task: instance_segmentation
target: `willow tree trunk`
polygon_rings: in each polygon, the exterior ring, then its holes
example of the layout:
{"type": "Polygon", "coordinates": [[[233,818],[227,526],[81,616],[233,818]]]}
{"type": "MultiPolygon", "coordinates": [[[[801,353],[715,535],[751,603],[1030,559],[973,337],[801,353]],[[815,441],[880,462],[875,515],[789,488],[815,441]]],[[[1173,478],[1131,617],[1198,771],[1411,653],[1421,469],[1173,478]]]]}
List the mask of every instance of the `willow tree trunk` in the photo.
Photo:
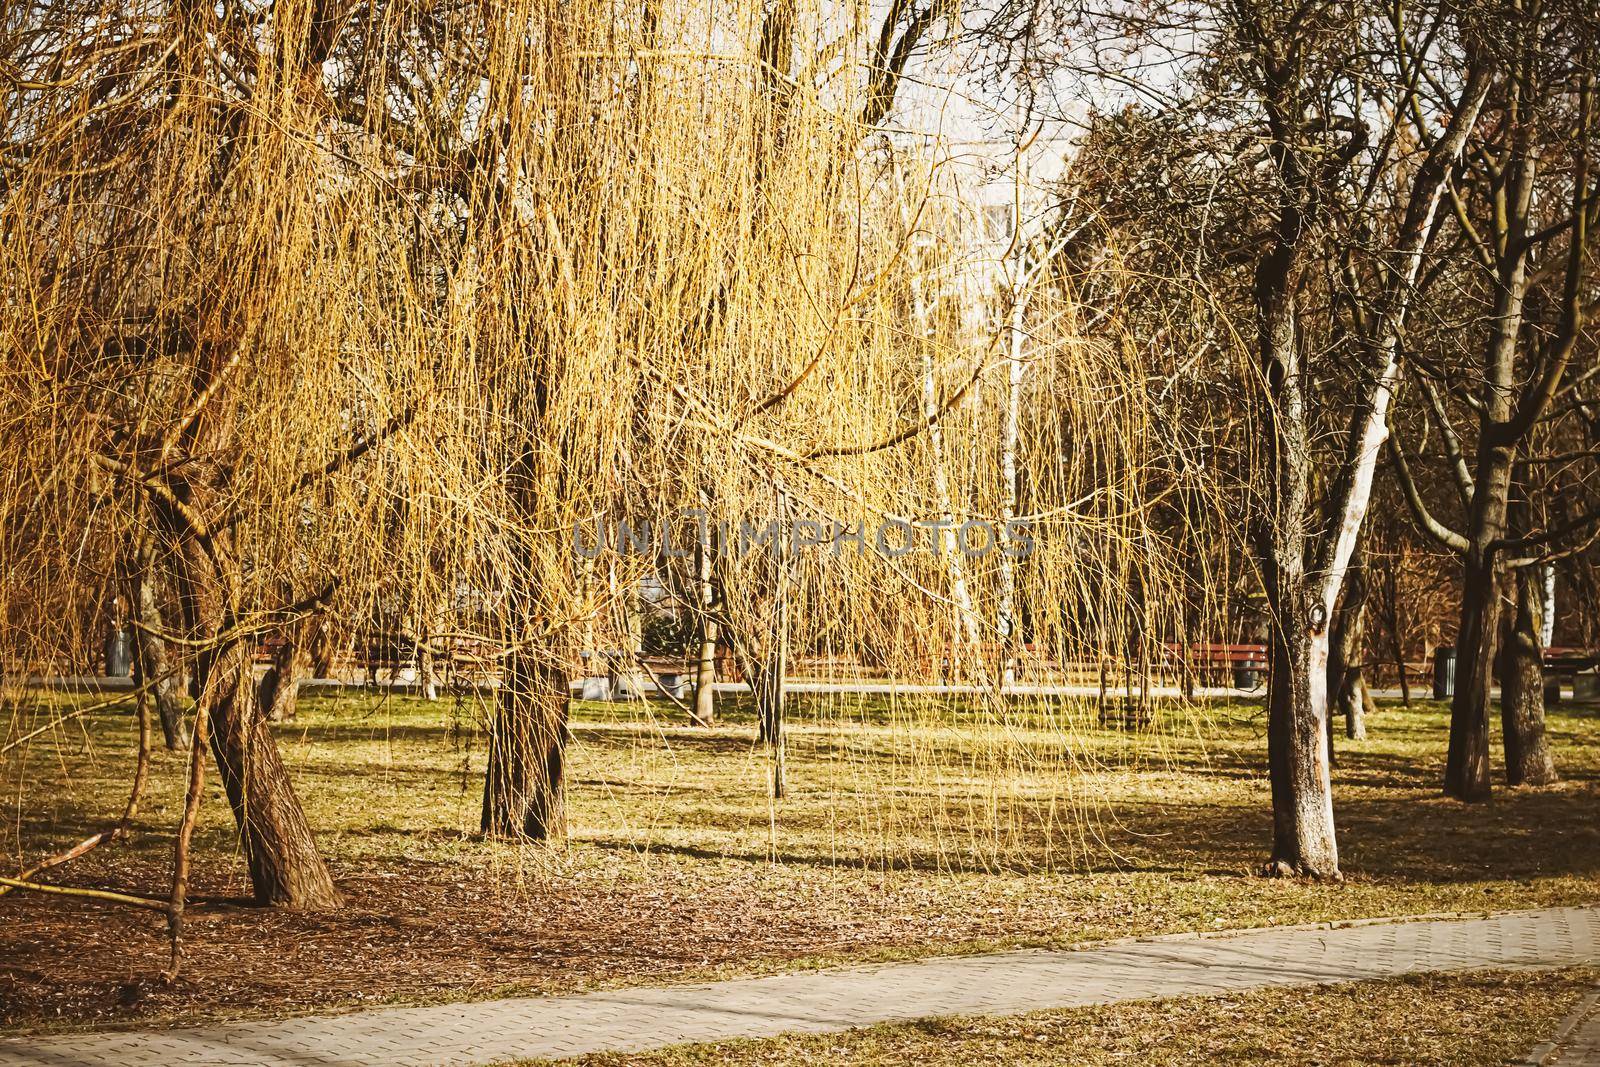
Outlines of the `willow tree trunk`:
{"type": "Polygon", "coordinates": [[[1545,729],[1543,653],[1541,617],[1544,595],[1542,574],[1532,566],[1518,570],[1514,576],[1516,610],[1507,631],[1501,662],[1501,710],[1507,781],[1511,785],[1541,786],[1559,781],[1545,729]]]}
{"type": "Polygon", "coordinates": [[[212,748],[229,801],[238,823],[255,900],[264,905],[310,910],[336,907],[340,901],[266,721],[256,706],[252,647],[245,641],[233,640],[202,653],[197,670],[202,679],[201,700],[208,710],[212,748]]]}
{"type": "Polygon", "coordinates": [[[285,722],[293,720],[297,714],[297,703],[300,686],[309,666],[309,658],[304,638],[309,631],[309,622],[299,621],[286,627],[283,633],[283,640],[274,653],[272,663],[259,683],[257,699],[258,705],[269,722],[285,722]]]}
{"type": "Polygon", "coordinates": [[[557,841],[565,835],[565,760],[571,693],[565,672],[549,660],[521,651],[510,652],[492,721],[480,827],[486,835],[540,841],[557,841]]]}
{"type": "Polygon", "coordinates": [[[713,548],[705,536],[700,536],[696,551],[696,580],[699,611],[696,619],[697,631],[693,705],[690,712],[692,724],[709,727],[715,720],[716,657],[718,629],[714,614],[716,607],[716,588],[714,582],[712,563],[713,548]]]}
{"type": "Polygon", "coordinates": [[[439,657],[435,646],[437,625],[442,612],[437,610],[417,628],[417,638],[415,642],[415,665],[418,694],[424,701],[437,701],[439,694],[439,657]]]}
{"type": "Polygon", "coordinates": [[[133,627],[133,661],[134,683],[139,686],[149,685],[167,749],[176,751],[188,748],[189,735],[181,698],[183,688],[174,663],[168,654],[166,641],[162,637],[164,624],[155,591],[151,555],[147,547],[139,553],[130,577],[128,599],[137,625],[133,627]]]}
{"type": "Polygon", "coordinates": [[[759,723],[760,739],[768,752],[772,795],[775,799],[782,799],[786,792],[786,743],[784,735],[786,654],[780,651],[763,664],[755,680],[754,690],[759,723]]]}
{"type": "Polygon", "coordinates": [[[763,659],[757,668],[752,681],[758,722],[758,740],[765,746],[769,760],[772,796],[780,800],[786,793],[786,744],[784,733],[786,679],[788,666],[790,630],[790,587],[792,576],[790,515],[787,494],[780,482],[776,491],[777,526],[781,533],[775,542],[774,578],[770,622],[763,659]]]}
{"type": "Polygon", "coordinates": [[[225,606],[224,588],[234,583],[214,568],[212,558],[231,560],[231,552],[219,545],[211,555],[192,543],[181,552],[180,575],[181,598],[193,632],[207,644],[195,657],[195,680],[201,712],[208,716],[211,747],[237,824],[255,899],[259,904],[310,910],[336,907],[340,901],[270,730],[256,703],[253,639],[230,635],[236,614],[225,606]]]}
{"type": "MultiPolygon", "coordinates": [[[[238,634],[240,567],[227,530],[196,533],[191,520],[165,507],[157,509],[170,536],[181,545],[174,559],[175,586],[187,630],[203,645],[194,660],[194,681],[200,712],[208,716],[211,748],[238,827],[255,900],[264,905],[307,910],[335,908],[340,901],[271,732],[256,703],[254,671],[254,637],[238,634]],[[207,536],[209,547],[201,545],[200,536],[207,536]]],[[[192,496],[187,505],[196,511],[192,496]]]]}

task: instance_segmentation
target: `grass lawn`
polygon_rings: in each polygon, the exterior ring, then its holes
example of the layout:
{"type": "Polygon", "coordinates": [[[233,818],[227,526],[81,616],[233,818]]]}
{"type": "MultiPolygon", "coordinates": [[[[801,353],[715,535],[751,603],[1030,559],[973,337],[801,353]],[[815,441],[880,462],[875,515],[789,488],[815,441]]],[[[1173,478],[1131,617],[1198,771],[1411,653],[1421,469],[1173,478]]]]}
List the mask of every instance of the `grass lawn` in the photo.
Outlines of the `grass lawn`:
{"type": "MultiPolygon", "coordinates": [[[[1583,902],[1600,899],[1600,716],[1566,705],[1550,716],[1563,783],[1547,790],[1500,790],[1492,802],[1467,808],[1438,795],[1446,721],[1439,706],[1381,707],[1364,742],[1338,741],[1336,804],[1346,882],[1326,885],[1255,877],[1271,836],[1262,716],[1246,703],[1167,711],[1159,729],[1134,734],[1100,728],[1089,708],[1019,707],[1001,717],[933,701],[797,700],[790,734],[789,797],[776,805],[766,797],[767,761],[737,700],[716,729],[688,729],[677,711],[624,705],[578,705],[572,754],[571,839],[562,851],[486,843],[475,836],[484,756],[480,709],[467,702],[350,695],[304,699],[299,720],[278,729],[285,756],[346,903],[340,911],[308,916],[245,907],[247,888],[230,815],[213,776],[196,843],[185,976],[171,989],[149,982],[165,961],[164,924],[156,914],[16,893],[0,898],[0,1024],[8,1027],[215,1018],[694,979],[807,966],[1190,930],[1583,902]]],[[[132,759],[133,719],[111,708],[67,723],[0,757],[6,811],[0,848],[13,871],[102,827],[120,812],[132,759]]],[[[53,873],[61,882],[164,895],[184,770],[180,756],[159,750],[135,833],[53,873]]],[[[12,738],[58,716],[68,698],[41,698],[11,715],[12,738]]]]}
{"type": "Polygon", "coordinates": [[[1399,1067],[1492,1067],[1518,1061],[1551,1036],[1565,1014],[1600,976],[1593,968],[1554,972],[1489,971],[1420,976],[1307,989],[1271,989],[1249,993],[1146,1001],[1007,1017],[948,1018],[874,1027],[827,1036],[797,1036],[674,1047],[651,1054],[599,1054],[567,1062],[586,1067],[687,1067],[710,1064],[738,1067],[772,1064],[836,1064],[977,1067],[984,1065],[1236,1064],[1395,1065],[1399,1067]]]}

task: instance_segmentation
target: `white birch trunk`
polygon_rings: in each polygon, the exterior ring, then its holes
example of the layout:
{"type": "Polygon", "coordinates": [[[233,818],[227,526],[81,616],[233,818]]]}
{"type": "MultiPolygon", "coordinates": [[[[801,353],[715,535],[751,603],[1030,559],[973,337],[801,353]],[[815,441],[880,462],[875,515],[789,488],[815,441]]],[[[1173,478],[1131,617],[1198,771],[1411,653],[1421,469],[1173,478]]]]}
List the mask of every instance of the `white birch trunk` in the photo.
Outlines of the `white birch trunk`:
{"type": "MultiPolygon", "coordinates": [[[[982,627],[971,596],[957,545],[943,431],[939,422],[940,408],[935,368],[931,350],[925,344],[922,348],[922,412],[927,425],[935,504],[940,522],[935,546],[945,571],[951,599],[957,608],[969,658],[974,658],[981,664],[982,627]]],[[[931,309],[919,273],[913,268],[910,278],[913,317],[919,336],[926,339],[931,332],[931,309]]],[[[896,180],[898,208],[909,240],[913,224],[899,168],[893,167],[896,180]]]]}
{"type": "Polygon", "coordinates": [[[1548,649],[1553,643],[1555,619],[1556,601],[1555,569],[1553,564],[1547,563],[1541,567],[1541,597],[1540,636],[1541,645],[1548,649]]]}

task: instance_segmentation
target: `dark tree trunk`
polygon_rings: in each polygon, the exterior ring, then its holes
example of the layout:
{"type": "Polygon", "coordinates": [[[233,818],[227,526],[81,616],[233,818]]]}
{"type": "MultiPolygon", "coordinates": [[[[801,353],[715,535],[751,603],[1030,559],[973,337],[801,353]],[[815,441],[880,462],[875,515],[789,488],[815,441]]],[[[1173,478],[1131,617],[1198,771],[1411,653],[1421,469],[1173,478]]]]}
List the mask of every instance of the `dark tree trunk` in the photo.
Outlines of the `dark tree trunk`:
{"type": "Polygon", "coordinates": [[[1475,485],[1469,515],[1469,533],[1463,561],[1463,590],[1458,631],[1449,747],[1444,784],[1444,793],[1466,802],[1487,799],[1492,793],[1490,762],[1490,708],[1500,630],[1501,600],[1501,568],[1495,545],[1505,535],[1509,498],[1511,462],[1510,449],[1491,440],[1492,427],[1485,425],[1478,455],[1475,485]]]}
{"type": "Polygon", "coordinates": [[[1466,802],[1487,799],[1492,791],[1489,754],[1489,705],[1500,626],[1500,565],[1495,545],[1505,535],[1515,442],[1505,435],[1513,415],[1514,374],[1527,288],[1527,253],[1521,238],[1531,199],[1531,167],[1524,166],[1509,205],[1506,239],[1517,250],[1500,261],[1491,332],[1485,349],[1477,444],[1463,560],[1463,589],[1444,793],[1466,802]]]}
{"type": "Polygon", "coordinates": [[[1541,574],[1534,567],[1524,567],[1513,575],[1516,609],[1507,633],[1501,660],[1501,710],[1507,781],[1511,785],[1541,786],[1559,781],[1545,729],[1543,650],[1540,636],[1543,593],[1541,574]]]}
{"type": "Polygon", "coordinates": [[[182,702],[183,686],[174,662],[169,658],[166,641],[160,636],[165,630],[155,590],[152,553],[146,547],[139,554],[130,577],[129,604],[137,625],[133,627],[133,669],[135,685],[142,686],[151,681],[150,691],[168,750],[176,751],[187,748],[190,739],[182,702]]]}
{"type": "Polygon", "coordinates": [[[317,614],[305,643],[307,649],[312,676],[318,678],[331,678],[333,674],[339,639],[335,635],[335,629],[327,612],[317,614]]]}
{"type": "Polygon", "coordinates": [[[1365,713],[1368,696],[1363,663],[1365,652],[1365,620],[1368,586],[1358,551],[1347,574],[1343,600],[1334,617],[1330,638],[1327,678],[1328,721],[1331,732],[1335,716],[1343,716],[1346,738],[1363,740],[1366,736],[1365,713]]]}
{"type": "MultiPolygon", "coordinates": [[[[253,664],[253,638],[229,636],[238,614],[232,606],[238,578],[231,570],[232,546],[226,532],[212,533],[210,552],[190,537],[175,560],[180,601],[188,628],[195,637],[208,643],[195,658],[195,684],[202,711],[208,715],[212,750],[239,829],[254,896],[259,904],[310,910],[337,907],[339,899],[274,740],[257,704],[253,664]]],[[[179,530],[185,529],[182,519],[172,523],[179,530]]]]}
{"type": "Polygon", "coordinates": [[[786,791],[786,756],[784,732],[785,697],[789,644],[789,602],[792,567],[790,558],[788,498],[780,483],[776,497],[776,516],[781,535],[775,546],[773,596],[770,631],[765,635],[765,656],[755,672],[753,684],[758,722],[758,739],[767,749],[771,770],[771,785],[773,798],[782,798],[786,791]]]}
{"type": "Polygon", "coordinates": [[[227,795],[241,830],[242,843],[256,901],[261,904],[310,910],[336,907],[340,901],[263,715],[259,713],[254,700],[253,657],[249,644],[234,640],[204,654],[202,697],[209,707],[212,748],[227,795]]]}
{"type": "Polygon", "coordinates": [[[509,654],[492,724],[480,829],[489,836],[554,841],[565,835],[565,754],[571,693],[564,671],[550,661],[517,650],[509,654]]]}
{"type": "Polygon", "coordinates": [[[767,749],[770,761],[772,794],[776,798],[782,798],[786,791],[786,744],[784,735],[786,655],[781,649],[760,667],[755,680],[755,698],[758,721],[759,740],[767,749]]]}
{"type": "Polygon", "coordinates": [[[1466,562],[1460,625],[1458,630],[1449,744],[1444,784],[1446,794],[1464,801],[1478,801],[1491,796],[1489,745],[1489,708],[1499,624],[1499,594],[1494,562],[1475,548],[1469,551],[1466,562]]]}

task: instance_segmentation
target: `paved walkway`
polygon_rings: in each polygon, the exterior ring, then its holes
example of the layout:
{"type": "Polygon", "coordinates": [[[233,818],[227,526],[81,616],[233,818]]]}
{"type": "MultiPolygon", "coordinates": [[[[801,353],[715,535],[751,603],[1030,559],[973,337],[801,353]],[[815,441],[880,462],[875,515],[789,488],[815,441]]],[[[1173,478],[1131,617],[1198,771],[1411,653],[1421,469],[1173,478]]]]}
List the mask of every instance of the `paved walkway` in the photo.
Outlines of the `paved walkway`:
{"type": "Polygon", "coordinates": [[[1600,990],[1596,990],[1583,999],[1561,1025],[1551,1040],[1534,1049],[1525,1062],[1532,1067],[1600,1067],[1600,990]]]}
{"type": "Polygon", "coordinates": [[[1507,913],[1473,919],[1364,924],[1332,928],[1263,930],[1216,938],[1188,936],[1118,943],[1076,951],[1024,951],[792,974],[705,984],[372,1011],[174,1030],[74,1034],[0,1040],[0,1064],[39,1067],[200,1064],[305,1067],[312,1065],[457,1065],[494,1063],[521,1057],[562,1057],[603,1050],[638,1051],[670,1044],[792,1032],[834,1032],[878,1022],[957,1014],[1002,1014],[1157,997],[1378,978],[1415,972],[1485,968],[1555,968],[1600,960],[1600,906],[1507,913]]]}

